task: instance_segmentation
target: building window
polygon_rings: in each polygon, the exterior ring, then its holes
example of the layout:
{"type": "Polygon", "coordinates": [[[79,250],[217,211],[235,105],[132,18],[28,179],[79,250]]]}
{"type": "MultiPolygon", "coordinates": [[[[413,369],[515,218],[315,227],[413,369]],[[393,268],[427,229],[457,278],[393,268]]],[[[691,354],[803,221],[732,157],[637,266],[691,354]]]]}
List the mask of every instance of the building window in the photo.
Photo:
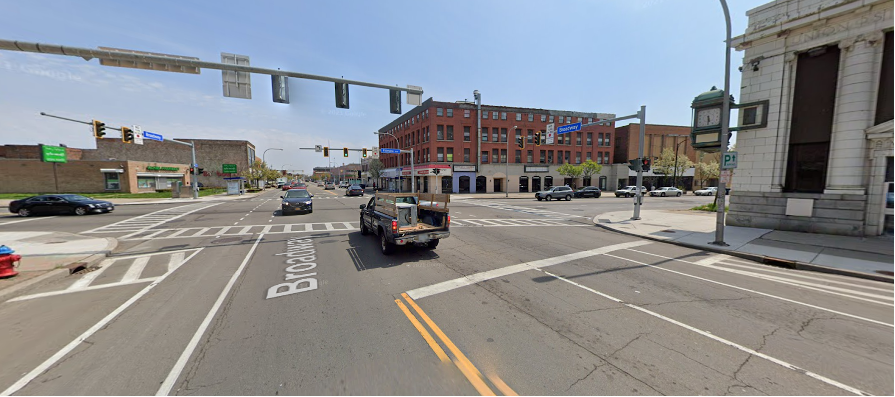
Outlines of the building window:
{"type": "Polygon", "coordinates": [[[517,143],[522,137],[522,130],[520,129],[516,129],[515,132],[515,138],[513,142],[513,143],[517,143]]]}
{"type": "Polygon", "coordinates": [[[549,122],[552,123],[554,122],[554,117],[555,116],[551,115],[549,117],[549,122]]]}
{"type": "Polygon", "coordinates": [[[448,146],[446,156],[446,161],[451,162],[453,162],[453,148],[448,146]]]}
{"type": "Polygon", "coordinates": [[[501,120],[507,120],[507,113],[505,112],[501,112],[501,120]]]}
{"type": "Polygon", "coordinates": [[[553,187],[553,177],[551,176],[545,176],[544,181],[544,189],[549,189],[553,187]]]}
{"type": "Polygon", "coordinates": [[[464,148],[464,154],[463,161],[468,163],[469,161],[470,163],[470,149],[468,148],[464,148]]]}
{"type": "Polygon", "coordinates": [[[495,143],[499,142],[499,136],[498,138],[499,132],[498,128],[494,127],[496,128],[492,128],[492,142],[496,142],[495,143]]]}
{"type": "Polygon", "coordinates": [[[522,117],[521,113],[516,113],[516,121],[521,121],[521,115],[522,117]]]}
{"type": "Polygon", "coordinates": [[[540,115],[540,118],[541,122],[546,122],[546,115],[540,115]]]}
{"type": "Polygon", "coordinates": [[[592,160],[592,152],[586,152],[586,161],[588,161],[592,160]]]}
{"type": "Polygon", "coordinates": [[[598,136],[598,146],[604,146],[604,135],[603,133],[599,133],[598,136]]]}
{"type": "Polygon", "coordinates": [[[593,123],[593,119],[591,116],[588,120],[588,123],[593,123]]]}
{"type": "Polygon", "coordinates": [[[447,111],[447,117],[453,117],[453,110],[452,108],[448,108],[447,111]]]}
{"type": "Polygon", "coordinates": [[[118,173],[104,173],[105,185],[105,190],[114,191],[120,190],[120,178],[118,173]]]}
{"type": "Polygon", "coordinates": [[[466,109],[468,110],[464,110],[464,118],[469,118],[470,116],[470,110],[466,109]]]}
{"type": "Polygon", "coordinates": [[[137,185],[139,189],[155,189],[156,187],[156,178],[154,177],[138,177],[137,180],[137,185]]]}
{"type": "Polygon", "coordinates": [[[893,31],[888,31],[885,35],[883,55],[879,84],[874,126],[885,122],[893,119],[893,84],[893,55],[893,31]]]}
{"type": "Polygon", "coordinates": [[[522,161],[522,151],[520,150],[515,150],[515,158],[514,162],[517,163],[521,163],[522,161]]]}
{"type": "Polygon", "coordinates": [[[500,131],[500,135],[501,139],[500,142],[507,142],[507,129],[505,128],[501,128],[500,131]]]}
{"type": "Polygon", "coordinates": [[[581,132],[577,132],[576,135],[576,144],[577,146],[581,146],[582,142],[581,137],[582,139],[581,132]]]}
{"type": "Polygon", "coordinates": [[[501,163],[507,163],[507,156],[508,154],[506,149],[500,149],[500,157],[501,163]]]}
{"type": "Polygon", "coordinates": [[[586,136],[586,145],[588,146],[592,146],[592,142],[593,134],[594,133],[588,132],[586,136]]]}
{"type": "Polygon", "coordinates": [[[533,142],[533,131],[532,129],[528,129],[527,132],[527,142],[528,144],[532,144],[533,142]]]}
{"type": "Polygon", "coordinates": [[[463,140],[467,142],[471,141],[470,136],[470,127],[468,126],[464,126],[463,140]]]}
{"type": "Polygon", "coordinates": [[[454,130],[454,126],[450,125],[448,125],[447,128],[447,132],[446,139],[450,141],[452,141],[454,138],[454,133],[453,135],[454,130]]]}
{"type": "Polygon", "coordinates": [[[554,162],[554,151],[550,150],[548,151],[547,152],[547,163],[549,164],[553,164],[554,162]]]}
{"type": "Polygon", "coordinates": [[[576,164],[581,164],[581,152],[576,152],[576,164]]]}
{"type": "Polygon", "coordinates": [[[425,161],[428,162],[432,161],[431,160],[431,156],[430,149],[426,149],[426,157],[425,161]]]}
{"type": "Polygon", "coordinates": [[[609,153],[610,152],[603,152],[603,159],[604,159],[603,163],[606,164],[610,164],[609,153]]]}
{"type": "Polygon", "coordinates": [[[835,107],[836,89],[839,72],[840,49],[835,45],[798,54],[791,115],[789,150],[784,190],[789,192],[822,193],[825,187],[826,173],[828,167],[830,143],[835,107]]]}
{"type": "Polygon", "coordinates": [[[437,140],[442,141],[440,140],[444,140],[444,126],[442,125],[437,125],[437,140]]]}
{"type": "Polygon", "coordinates": [[[555,141],[557,145],[562,145],[564,141],[564,134],[556,134],[555,141]]]}
{"type": "Polygon", "coordinates": [[[546,163],[546,155],[544,150],[540,150],[539,157],[539,163],[543,164],[546,163]]]}
{"type": "Polygon", "coordinates": [[[443,116],[443,108],[437,108],[436,111],[436,115],[439,116],[443,116]]]}
{"type": "Polygon", "coordinates": [[[481,141],[484,142],[488,142],[488,138],[489,134],[488,129],[487,127],[483,127],[482,130],[481,141]]]}
{"type": "Polygon", "coordinates": [[[492,163],[498,163],[498,159],[499,153],[498,149],[492,149],[492,163]]]}
{"type": "Polygon", "coordinates": [[[492,118],[493,120],[497,120],[498,118],[498,112],[496,111],[492,111],[492,118]]]}
{"type": "Polygon", "coordinates": [[[571,123],[572,117],[570,116],[566,116],[566,122],[567,124],[571,123]]]}
{"type": "Polygon", "coordinates": [[[606,133],[605,136],[604,145],[607,146],[611,146],[610,143],[610,138],[611,134],[610,133],[606,133]]]}
{"type": "Polygon", "coordinates": [[[565,163],[570,163],[571,152],[569,151],[565,151],[564,154],[564,159],[565,163]]]}
{"type": "Polygon", "coordinates": [[[486,151],[482,151],[481,154],[481,162],[484,163],[488,163],[488,152],[486,151]]]}
{"type": "Polygon", "coordinates": [[[527,153],[526,163],[533,163],[533,150],[528,150],[527,153]]]}
{"type": "Polygon", "coordinates": [[[534,115],[531,113],[528,114],[528,115],[528,121],[530,122],[534,121],[533,120],[534,115]]]}
{"type": "Polygon", "coordinates": [[[603,159],[601,155],[601,152],[597,152],[597,163],[599,164],[603,164],[603,159]]]}

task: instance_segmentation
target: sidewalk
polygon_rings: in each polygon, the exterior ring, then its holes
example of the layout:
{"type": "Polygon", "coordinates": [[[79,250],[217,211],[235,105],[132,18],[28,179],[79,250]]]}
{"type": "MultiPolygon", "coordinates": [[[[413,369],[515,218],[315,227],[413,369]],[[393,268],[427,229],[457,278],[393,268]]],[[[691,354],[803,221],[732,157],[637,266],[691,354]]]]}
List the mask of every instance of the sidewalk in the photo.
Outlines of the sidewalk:
{"type": "MultiPolygon", "coordinates": [[[[254,198],[259,195],[277,189],[267,189],[263,191],[255,193],[246,193],[242,195],[228,195],[225,193],[199,197],[198,199],[186,198],[114,198],[107,199],[105,198],[98,198],[98,200],[108,201],[116,205],[164,204],[171,203],[188,203],[214,201],[225,201],[254,198]]],[[[0,199],[0,208],[8,208],[10,202],[15,200],[5,199],[0,199]]]]}
{"type": "Polygon", "coordinates": [[[709,244],[715,240],[716,213],[686,210],[641,210],[639,222],[631,220],[634,211],[623,211],[606,213],[595,216],[593,222],[602,228],[640,237],[703,250],[738,256],[770,264],[798,269],[840,274],[888,282],[893,282],[893,263],[893,237],[857,237],[817,234],[731,226],[724,226],[724,242],[730,245],[725,247],[709,244]]]}
{"type": "Polygon", "coordinates": [[[23,256],[17,269],[18,275],[10,278],[0,279],[0,296],[6,296],[48,278],[69,274],[69,270],[66,266],[80,262],[86,267],[104,258],[117,247],[117,240],[113,238],[101,238],[84,236],[76,234],[59,232],[0,232],[0,242],[15,250],[15,254],[23,256]]]}

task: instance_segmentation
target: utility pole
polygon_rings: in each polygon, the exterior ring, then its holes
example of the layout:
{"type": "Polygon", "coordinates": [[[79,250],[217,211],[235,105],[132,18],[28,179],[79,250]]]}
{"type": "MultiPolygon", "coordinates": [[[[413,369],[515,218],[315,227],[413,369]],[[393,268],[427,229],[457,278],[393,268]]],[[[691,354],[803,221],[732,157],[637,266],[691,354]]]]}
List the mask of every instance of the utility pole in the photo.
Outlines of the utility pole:
{"type": "MultiPolygon", "coordinates": [[[[725,0],[720,0],[726,22],[725,57],[724,82],[721,121],[721,137],[720,158],[723,160],[729,144],[729,123],[730,103],[729,99],[730,95],[729,91],[730,87],[730,52],[731,30],[731,23],[728,6],[725,0]]],[[[719,185],[716,194],[717,211],[715,240],[710,244],[722,246],[729,246],[724,241],[724,225],[726,185],[719,176],[719,185]]]]}

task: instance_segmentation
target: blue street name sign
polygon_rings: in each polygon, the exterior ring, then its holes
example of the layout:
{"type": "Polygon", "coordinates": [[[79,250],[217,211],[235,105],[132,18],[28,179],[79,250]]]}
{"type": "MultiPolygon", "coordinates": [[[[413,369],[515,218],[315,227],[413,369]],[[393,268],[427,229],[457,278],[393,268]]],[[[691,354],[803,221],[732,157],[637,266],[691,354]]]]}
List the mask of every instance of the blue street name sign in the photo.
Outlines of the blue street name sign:
{"type": "Polygon", "coordinates": [[[380,151],[381,153],[392,154],[398,154],[400,153],[400,149],[390,148],[381,148],[380,151]]]}
{"type": "Polygon", "coordinates": [[[560,126],[557,130],[557,134],[562,134],[581,130],[581,125],[582,127],[581,121],[577,123],[563,126],[560,126]]]}
{"type": "Polygon", "coordinates": [[[146,131],[143,131],[143,136],[145,139],[149,139],[159,141],[164,141],[163,137],[161,134],[157,134],[146,131]]]}

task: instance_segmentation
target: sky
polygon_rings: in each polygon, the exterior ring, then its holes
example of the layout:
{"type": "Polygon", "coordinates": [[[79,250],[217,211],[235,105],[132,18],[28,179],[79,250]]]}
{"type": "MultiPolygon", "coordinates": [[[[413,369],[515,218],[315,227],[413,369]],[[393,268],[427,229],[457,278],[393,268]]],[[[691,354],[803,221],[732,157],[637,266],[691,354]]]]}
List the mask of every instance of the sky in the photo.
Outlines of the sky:
{"type": "MultiPolygon", "coordinates": [[[[648,124],[690,125],[692,98],[714,86],[723,87],[725,23],[720,2],[711,0],[471,1],[238,1],[34,1],[5,2],[0,18],[0,39],[90,48],[109,47],[194,57],[218,63],[222,52],[249,56],[253,66],[400,86],[423,86],[423,98],[449,102],[473,99],[473,90],[481,91],[483,104],[630,115],[646,105],[648,124]]],[[[350,86],[350,109],[336,109],[333,83],[289,78],[291,104],[273,103],[270,76],[253,74],[251,100],[223,97],[221,71],[205,69],[198,75],[101,66],[98,61],[66,56],[0,51],[0,144],[64,144],[70,147],[96,148],[89,126],[41,116],[40,112],[86,121],[98,119],[110,126],[136,125],[169,138],[236,139],[252,141],[260,155],[269,148],[265,157],[271,168],[308,172],[329,162],[321,154],[297,148],[319,145],[357,148],[379,146],[375,132],[399,116],[389,113],[387,89],[350,86]]],[[[769,1],[765,0],[729,0],[733,37],[743,34],[747,26],[746,12],[769,1]]],[[[731,51],[731,93],[738,99],[743,53],[731,51]]],[[[411,111],[404,95],[403,112],[411,111]]]]}

